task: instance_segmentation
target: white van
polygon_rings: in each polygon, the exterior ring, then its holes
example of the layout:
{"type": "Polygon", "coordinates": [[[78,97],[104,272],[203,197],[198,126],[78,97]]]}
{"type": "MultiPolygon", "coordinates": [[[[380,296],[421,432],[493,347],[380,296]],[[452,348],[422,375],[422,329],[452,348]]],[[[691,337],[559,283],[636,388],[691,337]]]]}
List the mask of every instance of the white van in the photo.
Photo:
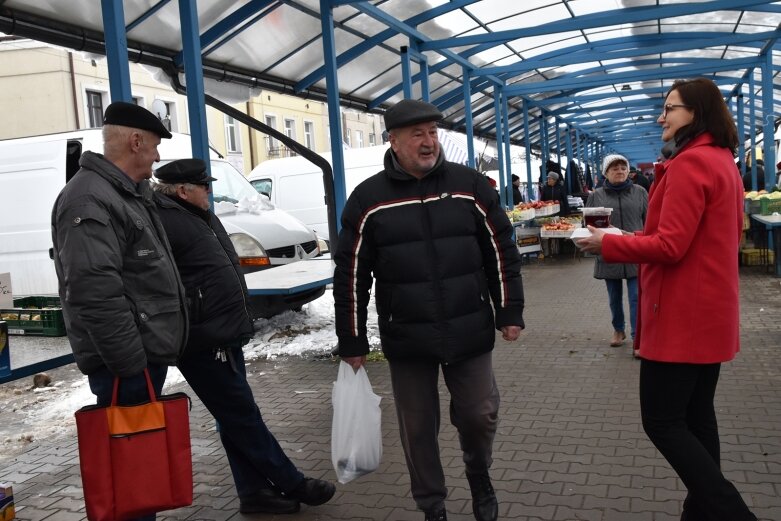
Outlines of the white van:
{"type": "MultiPolygon", "coordinates": [[[[312,163],[303,157],[297,156],[264,161],[252,170],[248,177],[249,181],[259,193],[266,194],[274,205],[290,213],[315,231],[318,236],[328,238],[328,222],[322,171],[312,163]]],[[[348,149],[344,151],[345,177],[345,188],[347,197],[359,183],[384,169],[383,160],[389,145],[385,144],[366,148],[348,149]]],[[[333,167],[331,152],[321,154],[333,167]]]]}
{"type": "MultiPolygon", "coordinates": [[[[57,294],[58,284],[53,262],[50,258],[51,238],[51,211],[57,196],[64,185],[78,170],[78,160],[82,152],[87,150],[102,152],[102,129],[87,129],[72,132],[6,140],[0,140],[0,273],[10,272],[12,289],[15,296],[57,294]]],[[[214,153],[211,162],[212,175],[217,179],[212,186],[215,208],[238,253],[244,274],[321,255],[318,239],[314,232],[292,216],[274,207],[254,190],[245,177],[226,161],[219,159],[214,153]]],[[[253,296],[251,302],[254,318],[269,317],[287,309],[298,309],[304,304],[321,296],[325,290],[324,286],[291,295],[253,296]]],[[[171,140],[164,139],[158,148],[162,161],[156,167],[172,160],[191,157],[191,136],[175,133],[171,140]]]]}

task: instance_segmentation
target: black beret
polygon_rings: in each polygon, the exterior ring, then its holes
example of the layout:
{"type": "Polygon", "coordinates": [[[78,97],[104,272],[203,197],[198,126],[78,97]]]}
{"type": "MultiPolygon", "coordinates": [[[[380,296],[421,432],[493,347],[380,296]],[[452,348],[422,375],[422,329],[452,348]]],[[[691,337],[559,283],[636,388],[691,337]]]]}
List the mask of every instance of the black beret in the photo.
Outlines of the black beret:
{"type": "Polygon", "coordinates": [[[384,115],[385,125],[387,130],[414,125],[419,123],[442,120],[444,116],[434,105],[420,100],[405,99],[399,102],[387,110],[384,115]]]}
{"type": "Polygon", "coordinates": [[[165,127],[161,121],[151,112],[144,108],[132,103],[124,102],[114,102],[107,107],[104,117],[103,124],[117,125],[145,130],[149,131],[163,138],[169,139],[173,136],[165,127]]]}
{"type": "Polygon", "coordinates": [[[216,179],[207,174],[206,163],[200,159],[181,159],[169,163],[159,168],[155,171],[155,176],[158,181],[167,184],[186,183],[199,184],[203,184],[216,179]]]}

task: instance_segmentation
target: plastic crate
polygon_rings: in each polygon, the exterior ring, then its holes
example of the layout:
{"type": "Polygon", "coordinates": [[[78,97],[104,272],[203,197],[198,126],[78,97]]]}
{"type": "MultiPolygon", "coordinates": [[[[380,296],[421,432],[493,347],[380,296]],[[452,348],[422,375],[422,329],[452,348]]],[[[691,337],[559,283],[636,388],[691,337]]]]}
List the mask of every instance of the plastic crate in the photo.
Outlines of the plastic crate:
{"type": "Polygon", "coordinates": [[[756,214],[760,213],[760,199],[744,199],[744,214],[756,214]]]}
{"type": "Polygon", "coordinates": [[[0,320],[7,321],[9,334],[20,335],[64,336],[66,332],[59,297],[31,296],[13,299],[14,308],[8,309],[0,309],[0,320]]]}
{"type": "Polygon", "coordinates": [[[763,198],[759,199],[760,205],[760,211],[758,212],[762,215],[770,215],[776,212],[781,212],[781,199],[773,199],[763,198]]]}
{"type": "Polygon", "coordinates": [[[766,254],[766,260],[763,256],[763,251],[756,248],[747,248],[742,250],[741,251],[741,264],[744,266],[749,266],[772,265],[774,262],[774,252],[770,250],[765,250],[766,254]]]}

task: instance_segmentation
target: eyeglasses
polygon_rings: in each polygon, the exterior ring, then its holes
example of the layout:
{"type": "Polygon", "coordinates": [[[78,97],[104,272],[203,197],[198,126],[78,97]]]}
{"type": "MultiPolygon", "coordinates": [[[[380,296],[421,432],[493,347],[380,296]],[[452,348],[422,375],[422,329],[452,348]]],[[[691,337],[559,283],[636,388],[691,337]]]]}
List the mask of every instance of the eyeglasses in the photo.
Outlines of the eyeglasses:
{"type": "Polygon", "coordinates": [[[666,117],[668,112],[673,110],[677,108],[690,108],[690,106],[685,104],[666,104],[663,106],[662,117],[666,117]]]}

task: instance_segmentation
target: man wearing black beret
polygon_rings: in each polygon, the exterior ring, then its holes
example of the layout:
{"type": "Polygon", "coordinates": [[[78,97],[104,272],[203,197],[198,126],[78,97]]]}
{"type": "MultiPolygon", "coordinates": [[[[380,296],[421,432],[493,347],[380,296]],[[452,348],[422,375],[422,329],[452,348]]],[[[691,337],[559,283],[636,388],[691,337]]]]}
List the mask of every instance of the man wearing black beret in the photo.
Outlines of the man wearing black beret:
{"type": "Polygon", "coordinates": [[[512,238],[512,227],[499,200],[486,178],[474,169],[446,161],[437,138],[437,123],[444,117],[433,104],[415,100],[403,100],[384,114],[391,146],[385,156],[384,170],[355,187],[344,208],[333,282],[338,355],[356,370],[364,364],[369,348],[366,326],[370,288],[376,280],[375,298],[382,349],[389,364],[401,438],[410,475],[412,496],[428,521],[445,521],[447,490],[438,447],[439,414],[438,377],[441,370],[451,395],[451,420],[459,432],[475,518],[479,521],[497,520],[498,505],[489,475],[494,437],[497,428],[499,396],[490,359],[498,329],[506,341],[517,341],[524,324],[522,315],[524,302],[518,250],[512,238]]]}
{"type": "Polygon", "coordinates": [[[183,376],[219,424],[219,432],[233,475],[242,513],[283,514],[297,512],[301,503],[317,505],[327,502],[335,492],[335,486],[325,481],[305,477],[289,459],[265,424],[247,381],[242,347],[252,338],[254,331],[249,309],[247,288],[234,247],[219,219],[209,208],[210,182],[216,180],[208,175],[206,163],[199,159],[182,159],[160,167],[155,173],[155,201],[187,294],[190,333],[184,354],[177,364],[183,376]]]}
{"type": "Polygon", "coordinates": [[[115,102],[107,108],[103,127],[104,153],[85,152],[80,159],[80,169],[61,191],[53,207],[52,222],[53,257],[59,282],[59,290],[67,332],[78,368],[88,376],[90,387],[102,407],[110,404],[114,380],[120,378],[118,405],[140,403],[150,400],[144,370],[148,369],[156,393],[161,393],[169,364],[174,366],[186,343],[187,325],[184,291],[153,201],[148,179],[152,176],[152,164],[159,160],[158,147],[161,140],[172,136],[152,113],[131,103],[115,102]]]}

